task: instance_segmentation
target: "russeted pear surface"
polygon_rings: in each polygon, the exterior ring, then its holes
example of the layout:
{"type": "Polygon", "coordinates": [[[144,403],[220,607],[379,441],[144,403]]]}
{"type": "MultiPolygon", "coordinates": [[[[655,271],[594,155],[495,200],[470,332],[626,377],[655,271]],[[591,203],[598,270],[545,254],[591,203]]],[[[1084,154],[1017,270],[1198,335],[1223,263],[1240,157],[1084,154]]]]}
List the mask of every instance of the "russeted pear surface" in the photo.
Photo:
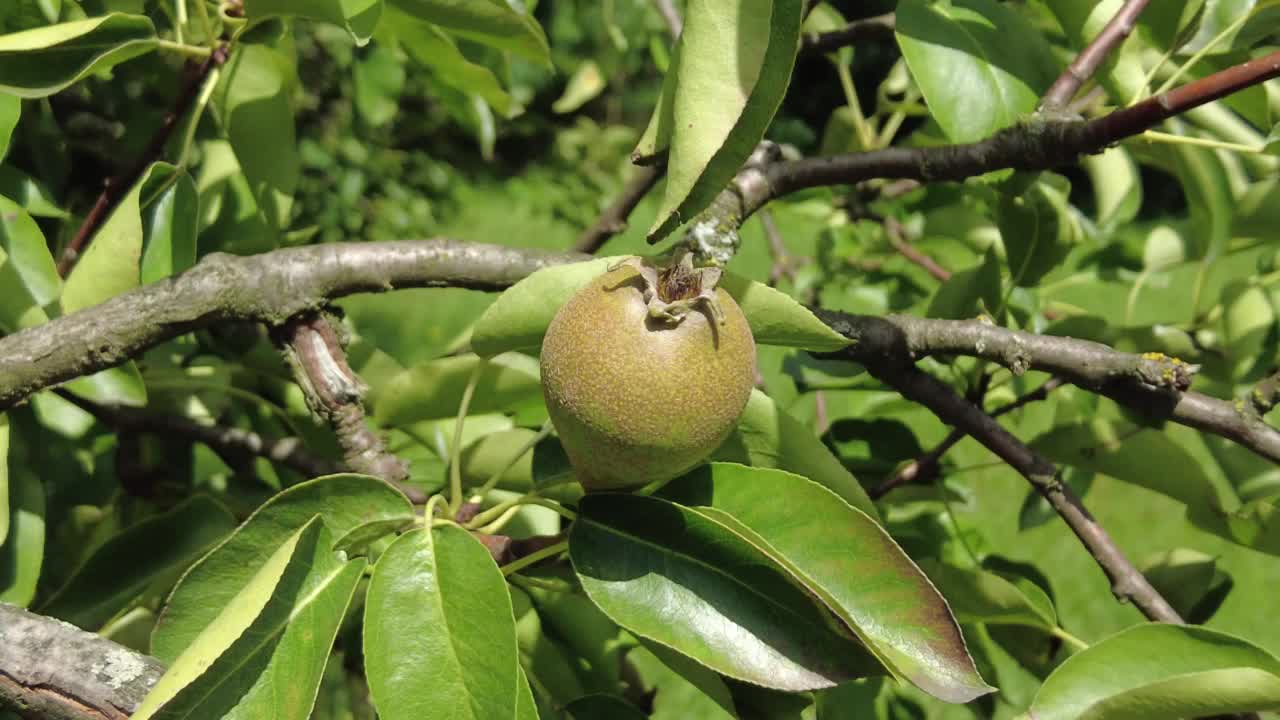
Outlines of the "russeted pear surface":
{"type": "Polygon", "coordinates": [[[541,357],[542,384],[549,414],[578,478],[587,490],[626,489],[676,477],[706,459],[728,436],[748,400],[756,375],[755,344],[746,319],[733,297],[720,288],[713,289],[719,270],[694,270],[686,263],[658,271],[644,261],[635,261],[610,270],[577,293],[558,311],[544,338],[541,357]]]}

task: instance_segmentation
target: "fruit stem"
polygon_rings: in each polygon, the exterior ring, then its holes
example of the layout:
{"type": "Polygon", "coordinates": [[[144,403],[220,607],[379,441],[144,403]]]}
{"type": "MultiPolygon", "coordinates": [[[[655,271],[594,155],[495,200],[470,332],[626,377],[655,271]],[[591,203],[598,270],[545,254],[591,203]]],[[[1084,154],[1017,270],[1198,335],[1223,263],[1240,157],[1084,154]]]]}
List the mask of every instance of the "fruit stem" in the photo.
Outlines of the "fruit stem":
{"type": "Polygon", "coordinates": [[[568,541],[562,541],[537,551],[514,561],[500,568],[503,575],[508,576],[520,570],[568,550],[568,541]]]}
{"type": "Polygon", "coordinates": [[[535,436],[531,437],[513,456],[482,485],[473,492],[472,497],[473,501],[478,502],[489,492],[495,488],[503,475],[512,467],[528,452],[549,435],[552,429],[551,423],[548,418],[535,436]]]}
{"type": "Polygon", "coordinates": [[[462,396],[456,421],[452,449],[450,456],[450,492],[449,515],[455,517],[463,501],[463,494],[461,478],[461,457],[462,451],[461,444],[465,419],[480,376],[487,363],[486,358],[479,358],[462,396]]]}

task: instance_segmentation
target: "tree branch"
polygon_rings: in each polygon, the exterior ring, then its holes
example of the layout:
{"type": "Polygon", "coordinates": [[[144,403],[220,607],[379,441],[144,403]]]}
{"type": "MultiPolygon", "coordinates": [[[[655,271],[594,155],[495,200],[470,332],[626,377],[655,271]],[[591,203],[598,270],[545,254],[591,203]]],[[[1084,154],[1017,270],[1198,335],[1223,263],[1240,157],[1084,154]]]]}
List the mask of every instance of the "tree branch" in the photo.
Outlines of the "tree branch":
{"type": "Polygon", "coordinates": [[[127,720],[165,670],[159,661],[64,622],[41,616],[11,605],[0,603],[0,709],[10,708],[34,717],[50,720],[127,720]]]}
{"type": "Polygon", "coordinates": [[[946,282],[951,278],[952,273],[927,254],[914,247],[905,240],[903,227],[897,219],[892,217],[886,217],[882,224],[890,244],[896,251],[909,261],[919,266],[940,282],[946,282]]]}
{"type": "Polygon", "coordinates": [[[1065,109],[1084,83],[1090,79],[1114,49],[1121,45],[1135,28],[1138,17],[1151,0],[1128,0],[1098,34],[1072,61],[1041,99],[1040,108],[1052,111],[1065,109]]]}
{"type": "Polygon", "coordinates": [[[98,404],[69,392],[57,391],[59,396],[84,410],[104,424],[118,430],[182,436],[206,445],[231,465],[247,457],[262,457],[290,468],[309,478],[343,472],[344,468],[339,464],[309,453],[299,438],[285,438],[269,440],[254,432],[234,427],[203,424],[181,415],[151,413],[131,408],[98,404]]]}
{"type": "Polygon", "coordinates": [[[440,240],[373,243],[339,243],[284,249],[248,257],[211,253],[186,273],[132,290],[100,304],[0,339],[0,410],[8,408],[38,390],[120,364],[148,348],[198,328],[236,319],[279,325],[295,315],[323,307],[330,299],[361,292],[380,292],[398,288],[447,286],[491,290],[503,289],[541,267],[584,259],[582,255],[440,240]]]}
{"type": "Polygon", "coordinates": [[[660,164],[637,168],[620,195],[599,217],[595,223],[578,237],[574,244],[574,249],[578,252],[594,254],[604,245],[607,240],[626,229],[628,217],[655,185],[665,172],[665,167],[660,164]]]}
{"type": "Polygon", "coordinates": [[[856,20],[839,29],[820,33],[807,33],[802,36],[800,53],[815,53],[830,52],[849,45],[855,45],[864,41],[878,41],[893,42],[896,24],[895,14],[891,12],[877,16],[856,20]]]}
{"type": "Polygon", "coordinates": [[[213,70],[226,62],[229,54],[227,43],[223,43],[214,49],[206,60],[189,74],[175,102],[173,109],[165,115],[160,126],[135,164],[125,172],[108,180],[95,203],[75,234],[64,249],[57,264],[58,275],[66,277],[95,234],[106,220],[110,213],[152,163],[160,158],[168,141],[182,116],[186,114],[198,96],[202,86],[213,70]]]}
{"type": "MultiPolygon", "coordinates": [[[[976,406],[964,400],[945,384],[919,369],[909,361],[904,364],[881,357],[864,364],[872,375],[908,399],[927,407],[943,421],[972,436],[1025,477],[1055,509],[1108,577],[1114,595],[1123,601],[1131,602],[1148,618],[1154,621],[1180,624],[1184,621],[1179,615],[1127,558],[1106,531],[1089,513],[1071,489],[1060,480],[1056,467],[1045,458],[1029,448],[976,406]]],[[[893,333],[898,330],[890,325],[883,331],[893,333]]]]}

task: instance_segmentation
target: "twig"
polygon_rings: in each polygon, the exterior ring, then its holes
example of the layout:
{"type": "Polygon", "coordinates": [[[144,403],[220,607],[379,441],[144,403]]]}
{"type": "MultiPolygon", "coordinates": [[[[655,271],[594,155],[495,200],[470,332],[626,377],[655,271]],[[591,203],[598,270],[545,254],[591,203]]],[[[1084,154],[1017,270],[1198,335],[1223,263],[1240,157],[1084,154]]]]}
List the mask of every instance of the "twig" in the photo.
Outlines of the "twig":
{"type": "Polygon", "coordinates": [[[599,217],[594,224],[580,235],[574,243],[574,249],[578,252],[594,254],[609,239],[627,228],[627,219],[632,212],[652,189],[665,172],[665,167],[660,164],[638,168],[619,196],[599,217]]]}
{"type": "Polygon", "coordinates": [[[390,452],[381,436],[366,424],[362,400],[367,388],[350,367],[340,340],[328,318],[321,314],[308,312],[297,315],[273,331],[273,336],[284,352],[311,410],[332,427],[344,454],[345,463],[355,471],[379,478],[399,488],[411,501],[420,504],[427,500],[426,494],[406,482],[410,475],[407,463],[390,452]]]}
{"type": "MultiPolygon", "coordinates": [[[[879,499],[897,487],[915,482],[923,483],[928,482],[937,476],[941,468],[940,462],[945,453],[966,436],[965,432],[955,428],[945,439],[928,452],[904,466],[878,486],[867,492],[872,499],[879,499]]],[[[1048,394],[1065,383],[1062,379],[1053,377],[1034,390],[1019,397],[1013,401],[992,411],[990,417],[995,418],[1020,408],[1027,404],[1045,399],[1048,394]]]]}
{"type": "Polygon", "coordinates": [[[679,12],[676,8],[671,0],[653,0],[653,3],[667,25],[670,33],[673,38],[678,38],[682,31],[683,22],[679,12]]]}
{"type": "Polygon", "coordinates": [[[1073,60],[1042,97],[1040,104],[1041,109],[1052,111],[1062,110],[1069,104],[1084,83],[1088,81],[1111,53],[1131,34],[1136,25],[1138,17],[1151,0],[1127,0],[1121,8],[1098,34],[1073,60]]]}
{"type": "Polygon", "coordinates": [[[864,41],[876,41],[893,42],[896,24],[895,14],[891,12],[881,15],[852,21],[842,28],[820,33],[807,33],[803,35],[800,51],[804,53],[815,53],[830,52],[849,45],[855,45],[864,41]]]}
{"type": "Polygon", "coordinates": [[[207,446],[230,464],[234,464],[248,457],[262,457],[290,468],[309,478],[343,472],[344,468],[339,464],[309,453],[300,438],[293,437],[269,440],[254,432],[234,427],[202,424],[181,415],[159,414],[129,408],[104,405],[87,400],[72,393],[59,390],[58,395],[84,410],[104,424],[116,429],[184,437],[207,446]]]}
{"type": "Polygon", "coordinates": [[[943,421],[973,437],[1025,477],[1042,495],[1071,529],[1110,580],[1112,592],[1119,600],[1132,602],[1149,620],[1179,624],[1183,622],[1180,616],[1127,558],[1103,527],[1091,516],[1071,489],[1062,482],[1054,465],[1020,441],[979,408],[960,397],[948,386],[910,363],[902,364],[883,359],[864,363],[872,375],[897,391],[904,397],[927,407],[943,421]]]}
{"type": "Polygon", "coordinates": [[[67,623],[35,614],[11,605],[0,603],[0,707],[20,708],[27,716],[51,720],[126,720],[165,671],[159,661],[67,623]]]}
{"type": "Polygon", "coordinates": [[[904,230],[900,222],[892,217],[885,217],[883,225],[890,244],[897,252],[913,263],[919,266],[940,282],[946,282],[951,278],[952,273],[940,265],[930,256],[910,245],[904,238],[904,230]]]}
{"type": "Polygon", "coordinates": [[[198,96],[205,80],[212,71],[226,62],[229,54],[227,43],[221,43],[198,67],[194,72],[190,72],[172,108],[164,117],[160,126],[135,164],[124,173],[109,179],[105,184],[93,207],[63,251],[57,264],[57,272],[64,277],[68,274],[91,240],[111,212],[152,163],[159,159],[181,117],[185,115],[198,96]]]}
{"type": "Polygon", "coordinates": [[[785,277],[794,283],[797,276],[793,262],[772,214],[766,210],[762,210],[758,215],[769,245],[772,263],[769,275],[769,285],[775,285],[780,278],[785,277]]]}

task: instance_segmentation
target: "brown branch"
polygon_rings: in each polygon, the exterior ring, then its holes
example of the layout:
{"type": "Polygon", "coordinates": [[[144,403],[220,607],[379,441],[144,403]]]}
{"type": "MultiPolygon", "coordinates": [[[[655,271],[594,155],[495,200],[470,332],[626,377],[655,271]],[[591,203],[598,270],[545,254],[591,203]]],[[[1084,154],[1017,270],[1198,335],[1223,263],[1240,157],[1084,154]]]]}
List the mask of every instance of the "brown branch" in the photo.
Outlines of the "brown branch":
{"type": "Polygon", "coordinates": [[[30,717],[51,720],[127,720],[165,670],[159,661],[67,623],[41,616],[11,605],[0,603],[0,708],[14,708],[30,717]]]}
{"type": "MultiPolygon", "coordinates": [[[[941,460],[945,453],[966,436],[966,432],[955,428],[945,439],[928,452],[904,466],[876,487],[867,492],[872,499],[879,499],[897,487],[912,483],[926,483],[937,477],[941,469],[941,460]]],[[[1013,401],[992,411],[989,415],[993,419],[1018,409],[1030,403],[1045,399],[1050,392],[1064,384],[1063,380],[1055,377],[1050,379],[1034,390],[1019,397],[1013,401]]]]}
{"type": "Polygon", "coordinates": [[[1127,0],[1124,4],[1098,34],[1073,60],[1042,97],[1040,104],[1041,109],[1052,111],[1065,109],[1084,83],[1088,81],[1111,53],[1124,42],[1136,26],[1138,17],[1151,0],[1127,0]]]}
{"type": "Polygon", "coordinates": [[[771,213],[763,209],[759,214],[759,219],[769,245],[772,262],[769,275],[769,285],[774,286],[783,276],[794,283],[797,277],[796,270],[793,260],[788,252],[780,231],[771,213]]]}
{"type": "Polygon", "coordinates": [[[193,71],[188,70],[188,76],[172,108],[164,117],[160,126],[135,164],[123,173],[107,180],[94,205],[62,253],[57,264],[57,273],[65,278],[109,215],[151,164],[160,158],[178,122],[189,110],[199,95],[201,88],[211,72],[226,62],[229,54],[228,44],[222,43],[212,51],[207,59],[193,71]]]}
{"type": "Polygon", "coordinates": [[[652,189],[665,172],[665,166],[658,164],[638,168],[617,199],[603,212],[592,226],[579,235],[574,244],[575,251],[594,254],[613,236],[624,231],[627,227],[627,219],[632,212],[652,189]]]}
{"type": "Polygon", "coordinates": [[[367,424],[362,402],[367,387],[349,366],[342,343],[329,319],[321,313],[307,312],[295,316],[272,330],[273,337],[283,351],[310,409],[332,428],[343,451],[345,464],[357,472],[379,478],[401,490],[414,503],[423,504],[428,497],[423,491],[407,483],[410,476],[408,464],[388,450],[382,437],[367,424]]]}
{"type": "Polygon", "coordinates": [[[309,478],[344,472],[342,465],[309,453],[299,438],[266,439],[254,432],[234,427],[204,424],[180,415],[153,413],[132,408],[103,405],[64,391],[55,391],[59,396],[84,410],[104,424],[118,430],[150,433],[167,436],[181,436],[205,445],[233,466],[249,457],[262,457],[292,469],[309,478]]]}
{"type": "Polygon", "coordinates": [[[896,18],[894,13],[890,12],[882,15],[851,21],[844,28],[820,33],[807,33],[803,35],[800,49],[801,53],[817,53],[830,52],[846,46],[855,45],[864,41],[893,43],[895,39],[896,18]]]}
{"type": "MultiPolygon", "coordinates": [[[[1128,559],[1103,527],[1093,518],[1070,488],[1062,482],[1054,465],[1015,437],[979,408],[963,399],[945,384],[919,369],[912,362],[900,363],[890,359],[881,358],[871,362],[862,361],[872,375],[908,399],[927,407],[943,421],[971,436],[1020,473],[1038,490],[1075,534],[1109,579],[1113,593],[1119,600],[1131,602],[1150,620],[1178,624],[1183,622],[1179,615],[1128,559]]],[[[885,332],[901,332],[889,325],[885,332]]]]}
{"type": "Polygon", "coordinates": [[[447,286],[491,290],[503,289],[541,267],[584,259],[582,255],[440,240],[369,243],[337,243],[284,249],[247,257],[215,253],[204,257],[194,268],[179,275],[129,291],[104,302],[35,327],[0,338],[0,411],[38,390],[123,363],[148,348],[193,330],[223,322],[243,320],[275,326],[302,312],[319,309],[335,298],[361,292],[380,292],[398,288],[447,286]]]}
{"type": "Polygon", "coordinates": [[[763,174],[758,167],[751,171],[764,177],[748,182],[736,182],[716,199],[725,203],[724,212],[716,214],[739,223],[770,200],[808,188],[850,184],[877,178],[912,179],[927,182],[964,179],[1004,168],[1032,171],[1051,169],[1074,163],[1083,155],[1095,153],[1188,110],[1280,75],[1280,50],[1208,76],[1090,121],[1035,117],[1022,124],[1005,129],[984,140],[971,143],[918,148],[890,147],[872,151],[771,163],[763,174]]]}
{"type": "Polygon", "coordinates": [[[912,246],[905,240],[903,226],[894,218],[888,217],[884,219],[883,226],[890,244],[897,252],[913,263],[919,266],[940,282],[947,282],[952,276],[952,272],[944,268],[928,255],[912,246]]]}

